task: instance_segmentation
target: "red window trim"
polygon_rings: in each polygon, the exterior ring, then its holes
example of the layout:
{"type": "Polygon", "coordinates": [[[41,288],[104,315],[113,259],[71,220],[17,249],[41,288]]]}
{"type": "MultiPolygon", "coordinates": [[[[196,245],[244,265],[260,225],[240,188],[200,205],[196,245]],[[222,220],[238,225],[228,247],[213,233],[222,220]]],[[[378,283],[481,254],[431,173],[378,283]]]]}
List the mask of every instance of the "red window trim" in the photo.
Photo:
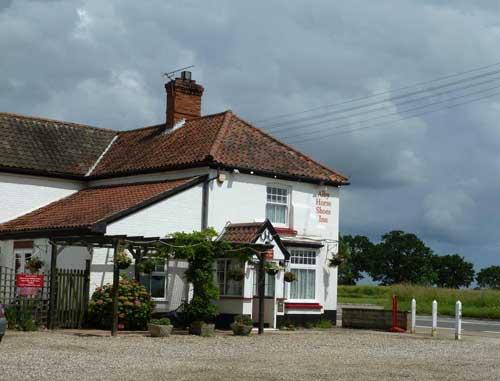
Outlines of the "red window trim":
{"type": "Polygon", "coordinates": [[[280,235],[296,236],[297,234],[297,230],[291,229],[293,228],[279,227],[275,227],[275,231],[280,235]]]}
{"type": "Polygon", "coordinates": [[[292,309],[313,309],[318,310],[323,308],[323,306],[321,304],[317,303],[285,303],[285,308],[292,309]]]}

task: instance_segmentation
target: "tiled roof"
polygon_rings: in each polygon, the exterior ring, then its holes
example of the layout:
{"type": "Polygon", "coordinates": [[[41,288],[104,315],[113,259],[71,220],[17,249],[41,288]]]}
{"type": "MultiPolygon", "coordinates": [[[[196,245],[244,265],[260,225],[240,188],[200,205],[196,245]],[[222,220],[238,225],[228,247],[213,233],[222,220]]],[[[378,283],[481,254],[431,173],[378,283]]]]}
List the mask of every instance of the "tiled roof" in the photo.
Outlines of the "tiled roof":
{"type": "Polygon", "coordinates": [[[101,178],[155,171],[204,166],[237,169],[262,175],[338,184],[347,183],[348,178],[322,165],[241,119],[230,111],[210,115],[187,121],[183,126],[172,131],[165,131],[165,124],[129,131],[115,131],[99,129],[86,126],[9,114],[0,114],[0,167],[24,168],[54,173],[63,173],[83,176],[89,172],[88,178],[101,178]]]}
{"type": "Polygon", "coordinates": [[[157,201],[185,188],[193,185],[201,181],[204,177],[195,177],[186,179],[166,181],[95,187],[86,188],[34,211],[0,225],[0,233],[7,233],[25,231],[35,231],[55,229],[87,229],[91,230],[96,228],[96,224],[105,223],[157,201]]]}
{"type": "Polygon", "coordinates": [[[7,113],[0,113],[0,167],[21,169],[58,174],[81,176],[85,175],[100,156],[116,134],[114,131],[52,120],[7,113]]]}
{"type": "Polygon", "coordinates": [[[204,165],[251,170],[267,174],[337,183],[347,183],[347,178],[324,166],[239,118],[230,111],[202,117],[188,121],[181,127],[171,132],[164,133],[164,125],[160,125],[138,130],[122,132],[94,170],[92,176],[109,176],[144,170],[164,169],[204,165]]]}
{"type": "Polygon", "coordinates": [[[222,235],[220,238],[229,242],[240,243],[255,243],[266,226],[266,222],[255,222],[251,223],[240,223],[230,224],[226,226],[222,235]]]}

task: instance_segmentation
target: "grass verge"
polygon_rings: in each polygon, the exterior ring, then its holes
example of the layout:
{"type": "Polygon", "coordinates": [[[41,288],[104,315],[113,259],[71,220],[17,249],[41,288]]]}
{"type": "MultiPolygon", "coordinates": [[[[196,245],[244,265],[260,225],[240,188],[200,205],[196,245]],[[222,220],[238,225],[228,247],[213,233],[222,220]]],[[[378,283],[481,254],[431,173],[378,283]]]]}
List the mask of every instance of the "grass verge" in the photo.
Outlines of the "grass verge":
{"type": "Polygon", "coordinates": [[[391,309],[391,298],[393,294],[398,296],[400,309],[409,311],[410,307],[411,299],[415,298],[417,302],[417,314],[431,314],[432,302],[435,299],[438,303],[438,313],[441,315],[447,315],[454,316],[455,304],[458,299],[462,302],[464,317],[500,319],[500,291],[492,290],[460,290],[406,285],[380,286],[361,285],[363,286],[339,286],[338,291],[338,295],[339,303],[355,303],[381,305],[388,309],[391,309]]]}

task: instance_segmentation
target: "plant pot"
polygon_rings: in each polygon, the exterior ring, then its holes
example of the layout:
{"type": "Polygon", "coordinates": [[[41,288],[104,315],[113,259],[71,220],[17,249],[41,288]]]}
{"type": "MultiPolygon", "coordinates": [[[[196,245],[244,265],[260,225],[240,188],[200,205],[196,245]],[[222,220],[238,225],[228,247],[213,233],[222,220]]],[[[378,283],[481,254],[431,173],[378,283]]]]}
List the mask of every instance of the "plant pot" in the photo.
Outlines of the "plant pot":
{"type": "Polygon", "coordinates": [[[204,337],[209,337],[214,335],[215,333],[215,324],[211,324],[203,322],[197,321],[194,322],[190,324],[189,333],[194,335],[198,335],[204,337]]]}
{"type": "Polygon", "coordinates": [[[251,334],[253,326],[251,325],[247,325],[236,323],[232,323],[231,326],[234,335],[237,336],[248,336],[251,334]]]}
{"type": "Polygon", "coordinates": [[[284,273],[284,281],[289,283],[294,281],[296,280],[296,276],[295,273],[289,271],[284,273]]]}
{"type": "Polygon", "coordinates": [[[148,328],[151,335],[151,337],[167,337],[171,334],[173,327],[172,325],[166,325],[148,324],[148,328]]]}

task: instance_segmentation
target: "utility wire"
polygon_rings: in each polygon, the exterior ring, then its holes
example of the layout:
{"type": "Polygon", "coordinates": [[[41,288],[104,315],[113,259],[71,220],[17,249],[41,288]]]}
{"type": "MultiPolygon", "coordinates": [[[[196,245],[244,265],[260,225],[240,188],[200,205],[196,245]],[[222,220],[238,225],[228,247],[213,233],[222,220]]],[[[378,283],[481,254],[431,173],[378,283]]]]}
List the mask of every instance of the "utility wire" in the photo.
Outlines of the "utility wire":
{"type": "Polygon", "coordinates": [[[403,105],[415,103],[437,97],[442,95],[446,95],[454,92],[464,90],[475,87],[494,82],[495,81],[500,80],[500,77],[495,77],[481,82],[475,83],[450,91],[449,90],[435,93],[430,96],[426,96],[401,102],[396,103],[392,105],[379,107],[370,109],[355,113],[351,113],[347,115],[337,117],[310,123],[294,126],[284,126],[281,128],[270,129],[268,130],[274,134],[279,133],[282,131],[294,130],[298,128],[302,128],[312,126],[319,125],[335,121],[349,119],[358,116],[369,114],[380,111],[391,109],[395,107],[399,107],[403,105]]]}
{"type": "MultiPolygon", "coordinates": [[[[433,106],[445,103],[455,100],[465,98],[470,96],[484,93],[495,89],[500,88],[500,84],[495,86],[454,97],[450,97],[444,100],[434,102],[421,105],[403,110],[399,110],[391,113],[384,114],[371,118],[349,123],[345,123],[340,125],[329,127],[329,129],[340,129],[344,127],[348,127],[357,124],[365,123],[370,122],[381,119],[391,116],[413,111],[427,108],[433,106]]],[[[308,135],[306,136],[315,135],[322,132],[326,132],[324,127],[319,129],[313,130],[302,131],[302,133],[297,133],[290,135],[281,136],[280,139],[288,139],[303,136],[306,134],[308,135]]],[[[314,123],[303,127],[315,126],[314,123]]]]}
{"type": "MultiPolygon", "coordinates": [[[[394,96],[381,100],[345,108],[324,113],[319,115],[315,115],[308,117],[304,117],[294,120],[281,122],[266,126],[264,126],[269,132],[277,129],[282,125],[281,129],[285,128],[295,128],[288,125],[304,121],[321,118],[333,114],[344,113],[389,102],[393,102],[402,99],[414,96],[415,95],[432,92],[434,91],[472,81],[500,73],[500,70],[489,72],[478,75],[436,86],[424,88],[422,89],[394,96]]],[[[460,88],[447,90],[451,92],[460,90],[460,88]]],[[[488,81],[479,82],[479,84],[489,83],[488,81]]]]}
{"type": "Polygon", "coordinates": [[[292,144],[304,143],[305,142],[323,139],[333,136],[340,135],[349,134],[358,131],[365,130],[373,128],[380,126],[389,126],[393,125],[398,122],[420,116],[430,114],[460,106],[464,105],[478,102],[495,96],[500,94],[500,92],[494,92],[494,93],[484,96],[473,99],[468,101],[455,104],[429,111],[418,113],[401,118],[391,121],[386,122],[386,121],[362,127],[351,129],[343,130],[321,136],[312,138],[303,138],[299,140],[287,142],[287,143],[292,144]]]}
{"type": "Polygon", "coordinates": [[[267,118],[254,121],[256,123],[264,122],[268,121],[282,118],[290,116],[298,115],[322,109],[331,107],[338,106],[363,100],[403,90],[433,83],[456,77],[457,77],[487,69],[493,67],[500,66],[500,61],[492,64],[475,68],[470,70],[459,72],[453,74],[435,78],[431,80],[420,82],[390,90],[385,91],[360,97],[337,103],[328,104],[300,111],[290,113],[280,114],[275,115],[267,118]]]}

